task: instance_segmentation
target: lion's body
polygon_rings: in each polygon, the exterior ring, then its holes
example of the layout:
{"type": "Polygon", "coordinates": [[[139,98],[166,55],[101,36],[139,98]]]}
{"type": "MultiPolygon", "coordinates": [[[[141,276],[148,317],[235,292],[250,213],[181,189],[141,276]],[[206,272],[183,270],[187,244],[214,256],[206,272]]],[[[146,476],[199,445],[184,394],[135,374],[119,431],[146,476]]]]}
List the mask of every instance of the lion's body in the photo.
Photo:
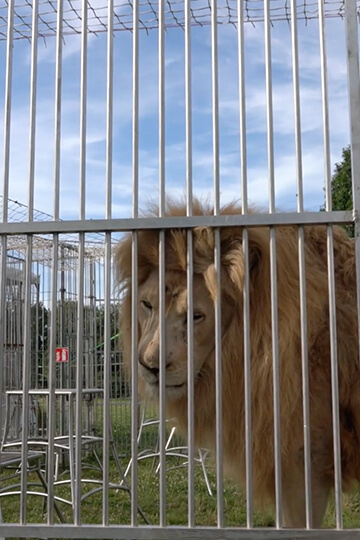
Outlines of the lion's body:
{"type": "MultiPolygon", "coordinates": [[[[278,323],[280,378],[281,457],[285,525],[304,526],[304,447],[300,295],[297,226],[276,227],[278,323]]],[[[310,423],[312,480],[314,524],[320,526],[330,489],[334,486],[334,475],[328,280],[326,226],[306,226],[305,231],[305,246],[307,333],[310,397],[310,423]]],[[[262,502],[274,499],[275,490],[274,457],[273,375],[269,230],[265,227],[248,229],[250,253],[250,324],[252,443],[252,470],[255,499],[262,502]]],[[[221,230],[221,291],[223,328],[222,351],[223,433],[224,469],[243,485],[245,477],[244,332],[243,309],[244,263],[241,228],[229,227],[221,230]]],[[[341,228],[333,227],[334,242],[337,346],[341,435],[341,455],[343,487],[347,488],[354,480],[360,480],[360,398],[354,244],[341,228]]],[[[196,326],[194,351],[195,365],[195,435],[197,444],[214,450],[215,442],[215,371],[213,346],[197,360],[196,342],[202,324],[210,325],[214,338],[213,319],[207,313],[205,321],[196,326]]],[[[200,294],[206,309],[210,312],[216,292],[216,277],[213,267],[214,238],[211,229],[201,228],[193,232],[194,271],[198,281],[194,284],[194,303],[200,294]]],[[[186,259],[187,239],[186,230],[166,232],[166,273],[171,277],[170,294],[171,298],[167,304],[167,318],[180,312],[181,291],[186,290],[186,259]]],[[[187,402],[186,385],[180,386],[182,372],[186,375],[187,367],[186,346],[168,354],[169,388],[166,414],[177,419],[181,430],[186,434],[187,416],[187,402]],[[176,379],[170,371],[176,367],[176,379]]],[[[139,297],[158,296],[158,231],[143,231],[138,235],[139,297]]],[[[139,353],[141,357],[140,374],[144,380],[141,387],[146,391],[153,387],[154,366],[159,360],[156,325],[152,328],[148,320],[139,318],[139,353]]],[[[120,243],[117,254],[118,270],[126,291],[123,309],[122,327],[125,359],[130,360],[131,296],[131,241],[129,237],[120,243]]],[[[172,332],[178,323],[173,322],[167,326],[166,347],[171,351],[172,332]]],[[[169,209],[169,215],[185,215],[185,208],[174,205],[169,209]]],[[[222,211],[226,214],[239,213],[239,208],[230,206],[222,211]]],[[[194,214],[209,213],[197,203],[194,214]]],[[[151,307],[152,321],[155,308],[151,307]]]]}

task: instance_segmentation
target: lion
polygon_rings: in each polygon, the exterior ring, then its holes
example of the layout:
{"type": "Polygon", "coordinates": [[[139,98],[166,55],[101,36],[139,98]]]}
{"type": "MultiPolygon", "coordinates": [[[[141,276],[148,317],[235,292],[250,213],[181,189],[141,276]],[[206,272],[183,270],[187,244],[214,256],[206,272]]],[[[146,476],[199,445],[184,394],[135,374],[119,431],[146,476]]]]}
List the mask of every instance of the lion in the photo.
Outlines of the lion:
{"type": "MultiPolygon", "coordinates": [[[[214,230],[209,227],[193,228],[193,251],[194,421],[196,446],[215,450],[215,326],[214,305],[217,295],[221,295],[221,323],[223,459],[224,472],[244,485],[246,476],[245,455],[244,348],[243,296],[245,273],[242,226],[229,226],[220,228],[221,258],[220,291],[214,265],[214,230]]],[[[276,226],[279,376],[280,384],[281,469],[283,527],[306,527],[304,465],[304,434],[302,378],[302,364],[298,230],[298,226],[276,226]]],[[[321,527],[330,493],[334,485],[334,458],[333,443],[328,278],[326,225],[304,226],[305,248],[307,332],[310,422],[312,514],[312,526],[321,527]]],[[[249,250],[251,399],[252,473],[254,500],[262,505],[275,500],[273,379],[270,260],[270,227],[248,227],[249,250]]],[[[360,389],[354,241],[337,225],[333,228],[336,316],[342,487],[347,490],[360,480],[360,389]]],[[[172,229],[165,232],[165,267],[166,285],[165,348],[166,352],[165,383],[167,417],[177,419],[180,431],[187,436],[187,229],[172,229]]],[[[157,401],[159,393],[159,232],[155,230],[138,231],[138,322],[138,365],[140,394],[157,401]]],[[[124,358],[130,365],[131,351],[131,285],[133,273],[131,235],[126,235],[118,245],[115,258],[119,281],[123,287],[122,324],[124,358]]],[[[169,201],[166,216],[186,216],[186,205],[169,201]]],[[[192,215],[213,215],[211,208],[195,200],[192,215]]],[[[221,209],[221,214],[232,215],[242,213],[239,206],[232,204],[221,209]]]]}

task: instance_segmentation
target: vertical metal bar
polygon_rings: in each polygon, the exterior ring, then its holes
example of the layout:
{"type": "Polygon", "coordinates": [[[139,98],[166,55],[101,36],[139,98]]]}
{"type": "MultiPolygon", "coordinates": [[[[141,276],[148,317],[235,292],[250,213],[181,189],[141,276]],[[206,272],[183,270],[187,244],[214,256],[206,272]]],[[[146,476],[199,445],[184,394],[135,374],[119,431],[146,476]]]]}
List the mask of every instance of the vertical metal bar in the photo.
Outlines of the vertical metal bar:
{"type": "MultiPolygon", "coordinates": [[[[111,373],[111,322],[110,318],[111,310],[110,302],[111,286],[111,234],[106,232],[105,239],[105,250],[104,273],[105,282],[104,293],[104,384],[103,407],[103,522],[104,527],[109,524],[109,456],[111,425],[110,397],[111,373]]],[[[113,37],[114,15],[114,4],[113,0],[108,0],[107,54],[107,100],[106,123],[106,219],[111,219],[112,213],[112,167],[113,133],[113,37]]]]}
{"type": "Polygon", "coordinates": [[[219,112],[218,67],[218,48],[217,15],[217,0],[211,0],[211,54],[212,76],[212,117],[213,139],[213,174],[214,180],[213,184],[214,188],[214,214],[219,216],[220,210],[220,169],[219,146],[219,112]]]}
{"type": "Polygon", "coordinates": [[[360,341],[360,222],[359,218],[360,206],[360,89],[359,82],[360,78],[359,61],[358,20],[357,5],[355,0],[345,0],[345,14],[347,57],[348,90],[349,96],[350,131],[351,149],[352,192],[353,198],[355,237],[356,263],[357,300],[358,322],[358,333],[360,341]]]}
{"type": "Polygon", "coordinates": [[[194,348],[194,341],[193,337],[194,327],[193,322],[194,312],[193,289],[193,244],[192,229],[187,230],[187,283],[188,293],[187,316],[187,367],[188,371],[187,375],[188,397],[188,437],[187,441],[188,445],[188,527],[195,527],[195,490],[194,486],[195,468],[195,439],[194,435],[195,431],[194,424],[194,403],[195,399],[194,384],[194,366],[193,362],[194,348]]]}
{"type": "MultiPolygon", "coordinates": [[[[22,421],[21,419],[22,435],[21,439],[22,447],[22,464],[27,462],[29,431],[29,411],[30,365],[29,359],[31,358],[31,283],[32,251],[32,236],[28,235],[26,239],[25,281],[24,286],[24,340],[22,374],[22,421]]],[[[27,488],[27,474],[26,467],[22,467],[21,472],[20,524],[26,524],[27,488]]],[[[30,136],[30,144],[34,142],[30,136]]]]}
{"type": "Polygon", "coordinates": [[[86,124],[87,102],[87,21],[88,17],[87,10],[87,0],[82,0],[82,15],[81,38],[81,76],[80,85],[80,172],[79,179],[80,183],[79,187],[80,191],[80,202],[79,217],[81,220],[85,219],[85,205],[86,183],[86,124]]]}
{"type": "MultiPolygon", "coordinates": [[[[79,233],[79,239],[78,278],[77,333],[76,345],[77,353],[76,376],[76,399],[75,422],[75,465],[74,520],[76,525],[81,524],[81,457],[82,411],[83,360],[84,346],[83,340],[84,328],[84,272],[85,238],[84,233],[79,233]]],[[[80,107],[80,170],[79,174],[80,186],[80,199],[79,218],[85,220],[85,201],[86,179],[86,115],[87,93],[87,21],[88,17],[87,10],[87,0],[82,0],[81,52],[80,107]]]]}
{"type": "MultiPolygon", "coordinates": [[[[14,0],[8,1],[8,12],[7,16],[8,20],[7,31],[6,56],[5,79],[4,125],[4,141],[2,198],[3,196],[2,217],[2,223],[8,222],[8,206],[9,184],[10,156],[11,109],[12,81],[13,53],[13,37],[14,15],[14,0]]],[[[4,330],[6,326],[5,322],[6,304],[7,263],[7,236],[1,236],[1,265],[0,288],[0,319],[4,322],[0,326],[0,357],[5,359],[4,348],[5,339],[4,330]]],[[[4,393],[6,389],[4,386],[4,370],[1,370],[0,379],[0,426],[4,425],[3,417],[4,393]]]]}
{"type": "MultiPolygon", "coordinates": [[[[166,406],[165,383],[166,369],[165,324],[166,311],[165,300],[165,231],[160,231],[159,236],[159,303],[160,331],[160,358],[159,373],[160,377],[159,394],[159,416],[160,422],[159,433],[160,455],[160,526],[166,526],[166,456],[165,452],[166,438],[166,406]]],[[[159,216],[163,217],[165,213],[165,9],[164,0],[159,0],[159,40],[158,47],[159,53],[158,57],[159,69],[159,216]]]]}
{"type": "MultiPolygon", "coordinates": [[[[54,481],[55,459],[54,443],[56,420],[56,400],[55,393],[56,381],[55,358],[57,318],[57,287],[59,236],[54,234],[53,241],[53,256],[51,272],[51,316],[50,339],[50,353],[48,359],[48,369],[49,391],[48,405],[49,409],[48,416],[47,432],[48,440],[48,474],[47,478],[48,488],[47,513],[48,524],[54,524],[54,481]]],[[[63,0],[59,0],[57,8],[56,51],[55,82],[55,131],[54,138],[55,142],[54,169],[54,198],[53,209],[54,221],[59,220],[60,179],[60,154],[61,132],[61,101],[62,79],[62,40],[63,0]]]]}
{"type": "MultiPolygon", "coordinates": [[[[244,228],[242,237],[244,260],[244,282],[243,301],[244,305],[243,309],[244,325],[244,368],[245,432],[246,485],[246,512],[247,528],[253,528],[253,496],[252,473],[252,439],[251,398],[251,360],[250,337],[250,286],[249,263],[249,245],[248,230],[244,228]]],[[[243,6],[243,0],[238,0],[237,4],[238,14],[238,47],[239,79],[238,83],[239,89],[239,114],[240,136],[241,181],[242,205],[242,214],[247,214],[248,210],[247,169],[246,121],[245,75],[244,21],[243,6]]]]}
{"type": "Polygon", "coordinates": [[[192,88],[191,65],[191,0],[185,0],[184,9],[185,7],[185,118],[185,124],[186,138],[185,142],[186,146],[186,187],[187,215],[192,216],[193,190],[192,165],[192,88]]]}
{"type": "Polygon", "coordinates": [[[360,119],[359,56],[358,31],[357,20],[357,8],[355,0],[345,0],[345,14],[346,34],[347,56],[347,64],[350,122],[351,149],[352,188],[355,225],[356,272],[357,282],[358,329],[359,337],[360,335],[360,219],[360,119]]]}
{"type": "Polygon", "coordinates": [[[239,106],[240,143],[241,175],[242,214],[246,214],[248,211],[248,201],[247,178],[247,156],[246,133],[246,103],[245,80],[245,48],[243,3],[243,0],[237,0],[238,20],[237,30],[238,30],[238,68],[239,106]]]}
{"type": "MultiPolygon", "coordinates": [[[[188,393],[188,506],[188,527],[195,527],[195,492],[194,483],[195,473],[194,406],[194,367],[193,363],[194,345],[193,333],[194,329],[193,320],[194,313],[193,290],[193,234],[191,229],[187,229],[187,285],[188,293],[187,316],[187,365],[188,375],[187,379],[188,393]]],[[[193,212],[192,206],[193,202],[192,154],[192,123],[191,60],[191,0],[185,0],[184,8],[185,10],[185,100],[186,144],[186,197],[187,205],[186,212],[187,216],[191,216],[193,212]]]]}
{"type": "Polygon", "coordinates": [[[103,414],[103,498],[103,509],[102,514],[104,527],[109,525],[109,478],[110,474],[109,465],[109,450],[112,444],[110,439],[111,429],[110,394],[111,380],[111,308],[110,304],[111,284],[111,233],[106,232],[105,239],[105,250],[104,273],[105,282],[104,291],[104,375],[103,414]]]}
{"type": "Polygon", "coordinates": [[[336,525],[339,530],[343,527],[342,508],[341,452],[340,443],[339,397],[338,376],[337,336],[336,325],[336,307],[335,284],[334,255],[333,231],[331,225],[327,226],[327,253],[328,275],[329,297],[329,315],[330,337],[331,366],[332,400],[333,429],[334,461],[335,483],[335,493],[336,525]]]}
{"type": "Polygon", "coordinates": [[[63,0],[58,0],[57,9],[56,47],[55,85],[55,157],[54,186],[54,198],[53,213],[55,221],[59,220],[60,180],[60,154],[61,132],[61,107],[62,99],[61,101],[62,81],[62,57],[63,35],[62,31],[63,11],[63,0]]]}
{"type": "Polygon", "coordinates": [[[33,4],[32,21],[31,53],[31,63],[30,86],[30,124],[29,147],[29,172],[28,195],[28,220],[33,222],[34,194],[35,166],[35,141],[36,119],[36,105],[37,83],[37,53],[38,49],[37,45],[38,33],[38,0],[34,0],[33,4]]]}
{"type": "Polygon", "coordinates": [[[166,526],[166,456],[165,452],[166,438],[166,391],[165,387],[166,367],[166,306],[165,289],[166,283],[165,260],[165,231],[160,231],[159,236],[159,293],[160,343],[159,374],[160,378],[159,391],[159,418],[160,422],[159,429],[159,435],[160,469],[159,473],[160,477],[160,527],[166,526]]]}
{"type": "MultiPolygon", "coordinates": [[[[274,415],[274,448],[275,470],[276,528],[282,527],[282,499],[281,466],[281,444],[280,421],[280,395],[279,386],[280,374],[278,342],[278,316],[277,293],[277,274],[276,251],[276,231],[274,227],[270,227],[270,266],[271,290],[272,344],[273,366],[273,393],[274,415]]],[[[267,139],[268,161],[269,195],[269,212],[272,213],[276,212],[275,204],[274,150],[273,137],[273,118],[272,85],[271,42],[270,0],[264,0],[264,7],[265,31],[265,54],[266,88],[267,116],[267,139]]]]}
{"type": "MultiPolygon", "coordinates": [[[[134,231],[132,237],[132,288],[131,292],[132,304],[131,308],[132,334],[131,364],[132,368],[131,392],[132,396],[131,433],[131,457],[132,461],[131,478],[132,491],[131,492],[131,522],[132,526],[137,526],[138,487],[138,406],[138,322],[138,232],[134,231]]],[[[139,0],[134,0],[133,7],[133,97],[132,107],[133,109],[132,142],[132,162],[133,184],[132,215],[134,219],[138,217],[139,173],[139,141],[138,137],[139,127],[139,0]]]]}
{"type": "Polygon", "coordinates": [[[223,485],[223,450],[222,427],[222,346],[221,318],[221,253],[220,231],[218,228],[214,230],[215,247],[214,252],[214,263],[217,279],[217,286],[219,294],[215,302],[215,360],[216,404],[216,474],[217,496],[217,528],[224,528],[224,508],[223,485]]]}
{"type": "Polygon", "coordinates": [[[274,166],[274,153],[273,130],[273,110],[272,87],[272,64],[271,41],[271,13],[270,0],[264,0],[264,20],[265,42],[265,73],[266,85],[267,129],[267,147],[268,169],[269,202],[269,209],[270,213],[275,213],[275,189],[274,166]]]}
{"type": "MultiPolygon", "coordinates": [[[[214,257],[214,264],[217,277],[219,294],[215,302],[215,362],[216,384],[216,471],[217,493],[217,528],[223,528],[224,524],[223,476],[222,411],[222,369],[221,348],[222,344],[221,325],[221,253],[220,230],[215,228],[214,233],[215,244],[214,257]]],[[[218,47],[217,24],[217,0],[211,0],[211,40],[212,84],[212,110],[213,132],[213,166],[214,188],[214,215],[220,215],[220,170],[219,147],[219,104],[218,81],[218,47]]]]}
{"type": "MultiPolygon", "coordinates": [[[[3,198],[2,219],[4,223],[8,221],[8,208],[9,186],[10,154],[10,143],[11,121],[11,108],[12,86],[13,54],[13,39],[14,17],[14,6],[15,0],[8,0],[8,16],[6,51],[5,86],[4,119],[4,148],[3,171],[3,179],[2,194],[3,198]]],[[[6,254],[6,245],[2,253],[6,254]]],[[[3,241],[7,239],[4,236],[3,241]]]]}
{"type": "Polygon", "coordinates": [[[159,0],[159,26],[158,30],[159,34],[158,41],[158,65],[159,75],[158,88],[159,110],[159,216],[163,217],[165,213],[165,143],[165,11],[164,0],[159,0]]]}
{"type": "MultiPolygon", "coordinates": [[[[25,272],[24,324],[23,376],[22,417],[22,462],[26,464],[27,460],[29,427],[29,396],[30,374],[31,342],[31,279],[32,257],[32,238],[29,234],[27,241],[25,272]]],[[[35,168],[35,145],[36,111],[37,69],[37,49],[38,27],[38,0],[34,0],[32,10],[31,62],[30,85],[30,115],[29,138],[29,167],[28,190],[28,221],[33,221],[35,168]]],[[[21,474],[21,497],[20,524],[26,523],[27,479],[27,474],[26,467],[22,467],[21,474]]]]}
{"type": "Polygon", "coordinates": [[[139,0],[134,0],[133,7],[133,54],[132,79],[133,87],[132,116],[133,121],[132,128],[132,169],[133,173],[132,208],[132,215],[134,219],[138,217],[139,180],[139,139],[138,135],[139,129],[139,53],[139,0]]]}
{"type": "Polygon", "coordinates": [[[51,273],[51,315],[50,338],[50,351],[48,361],[48,383],[49,395],[47,404],[49,408],[47,428],[48,446],[48,452],[47,459],[48,467],[47,472],[48,494],[47,506],[48,518],[48,524],[54,524],[54,481],[55,459],[54,442],[56,421],[55,402],[56,373],[55,366],[55,350],[57,345],[56,340],[57,316],[58,309],[57,296],[58,260],[59,241],[59,237],[56,233],[53,238],[53,259],[51,273]]]}
{"type": "Polygon", "coordinates": [[[299,69],[298,50],[298,39],[297,16],[297,9],[296,0],[291,0],[291,31],[292,53],[293,92],[294,104],[295,136],[295,150],[296,164],[298,196],[297,199],[297,212],[303,212],[303,194],[302,161],[301,129],[300,95],[299,69]]]}
{"type": "MultiPolygon", "coordinates": [[[[22,435],[21,439],[22,449],[22,463],[27,463],[28,444],[29,434],[29,399],[30,377],[31,341],[31,279],[32,249],[32,236],[28,235],[27,240],[25,272],[24,316],[24,341],[23,360],[22,415],[22,435]]],[[[27,468],[25,466],[21,468],[21,477],[20,524],[26,524],[27,489],[27,468]]]]}
{"type": "Polygon", "coordinates": [[[310,423],[309,386],[308,346],[307,337],[307,323],[306,300],[306,276],[305,253],[305,246],[304,227],[299,227],[298,236],[299,270],[300,298],[301,334],[301,358],[302,362],[303,416],[304,450],[305,491],[306,528],[312,528],[312,509],[311,456],[310,423]]]}
{"type": "Polygon", "coordinates": [[[132,333],[131,352],[132,377],[131,382],[131,392],[132,396],[131,409],[131,458],[132,462],[131,475],[131,522],[132,526],[137,526],[138,488],[138,397],[138,237],[137,232],[133,232],[132,241],[132,284],[131,297],[132,301],[131,308],[132,333]]]}
{"type": "Polygon", "coordinates": [[[328,206],[327,210],[331,210],[332,201],[331,200],[331,174],[330,140],[329,119],[328,92],[327,67],[326,45],[325,34],[326,36],[325,27],[325,17],[324,6],[322,0],[319,0],[318,7],[319,5],[319,34],[320,50],[321,72],[322,109],[323,125],[324,153],[324,168],[326,187],[326,197],[328,206]]]}
{"type": "Polygon", "coordinates": [[[111,219],[112,215],[112,169],[113,147],[113,82],[114,60],[114,38],[113,34],[114,20],[114,0],[108,0],[108,16],[107,39],[107,100],[106,123],[106,219],[111,219]]]}
{"type": "MultiPolygon", "coordinates": [[[[337,528],[343,528],[342,505],[342,486],[341,463],[340,432],[339,403],[338,372],[337,341],[336,316],[335,273],[334,264],[334,253],[333,234],[332,225],[327,226],[327,257],[328,271],[329,305],[330,345],[331,357],[331,366],[333,429],[334,461],[335,483],[335,498],[336,522],[337,528]]],[[[319,22],[320,44],[323,117],[323,128],[325,161],[325,175],[326,211],[332,210],[331,184],[330,149],[330,142],[328,114],[327,73],[326,57],[325,24],[324,10],[320,0],[319,1],[319,22]]]]}
{"type": "MultiPolygon", "coordinates": [[[[74,519],[75,525],[81,525],[81,479],[82,457],[81,439],[82,437],[82,398],[83,376],[84,342],[84,278],[85,238],[84,233],[79,233],[78,272],[79,270],[78,281],[77,324],[76,349],[76,390],[74,426],[69,426],[69,432],[74,434],[74,440],[69,440],[70,448],[75,442],[75,469],[71,468],[71,475],[75,473],[75,489],[73,495],[74,519]]],[[[69,408],[73,406],[70,398],[69,403],[69,408]]],[[[74,451],[71,447],[71,452],[74,451]]]]}
{"type": "Polygon", "coordinates": [[[271,306],[272,328],[272,343],[273,365],[273,392],[274,414],[274,447],[275,469],[275,484],[276,506],[276,527],[282,528],[282,494],[281,471],[281,444],[280,421],[280,394],[279,390],[280,384],[280,375],[278,339],[278,317],[277,294],[277,275],[276,252],[276,231],[273,226],[270,230],[270,264],[271,286],[271,306]]]}
{"type": "MultiPolygon", "coordinates": [[[[310,428],[309,389],[308,349],[307,330],[306,293],[305,239],[304,227],[300,226],[298,230],[299,281],[300,307],[301,342],[302,381],[303,415],[304,451],[304,466],[305,500],[306,528],[312,528],[311,461],[310,428]]],[[[300,85],[299,74],[297,12],[296,0],[291,0],[291,28],[292,50],[293,83],[294,95],[295,139],[296,165],[297,189],[297,211],[300,213],[304,211],[303,196],[302,146],[301,139],[300,85]]]]}
{"type": "Polygon", "coordinates": [[[250,252],[248,230],[244,228],[242,237],[244,261],[244,279],[243,302],[244,332],[244,388],[245,410],[245,445],[246,473],[246,511],[247,527],[252,528],[254,524],[253,519],[253,510],[252,457],[252,427],[251,404],[251,356],[250,333],[250,272],[249,268],[250,252]]]}

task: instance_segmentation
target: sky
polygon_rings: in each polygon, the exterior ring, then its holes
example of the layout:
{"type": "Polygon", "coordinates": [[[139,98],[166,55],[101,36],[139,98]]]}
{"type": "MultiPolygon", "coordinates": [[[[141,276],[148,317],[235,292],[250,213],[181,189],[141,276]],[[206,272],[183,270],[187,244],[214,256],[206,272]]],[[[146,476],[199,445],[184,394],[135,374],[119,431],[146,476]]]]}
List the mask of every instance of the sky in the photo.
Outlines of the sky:
{"type": "MultiPolygon", "coordinates": [[[[324,201],[324,153],[318,20],[298,22],[302,162],[305,210],[318,210],[324,201]]],[[[276,209],[288,211],[296,209],[297,199],[291,43],[290,26],[285,22],[274,22],[272,29],[272,72],[274,135],[274,168],[276,209]]],[[[245,63],[246,123],[248,203],[265,209],[268,205],[268,170],[264,38],[264,25],[245,23],[245,63]]],[[[106,32],[88,36],[86,163],[86,219],[106,217],[106,32]]],[[[222,204],[235,200],[241,201],[241,168],[238,88],[239,84],[237,32],[233,25],[218,26],[220,191],[222,204]]],[[[132,191],[132,32],[123,31],[114,33],[114,84],[112,206],[112,217],[129,217],[131,213],[132,191]]],[[[211,26],[193,26],[191,35],[193,191],[195,195],[213,201],[213,147],[211,85],[211,26]]],[[[60,215],[61,219],[77,219],[79,215],[80,129],[80,82],[81,38],[77,34],[64,37],[62,69],[61,146],[60,171],[61,184],[60,215]]],[[[139,83],[139,209],[145,209],[148,203],[158,200],[159,159],[158,30],[140,31],[139,83]]],[[[168,28],[165,39],[165,186],[167,195],[182,197],[186,193],[184,43],[184,31],[180,28],[168,28]]],[[[38,41],[34,207],[51,215],[54,208],[54,186],[55,38],[49,37],[38,41]]],[[[24,204],[28,202],[31,43],[25,39],[14,41],[10,149],[10,197],[24,204]]],[[[349,130],[344,20],[337,18],[326,20],[326,35],[331,167],[341,160],[342,148],[350,143],[349,130]]],[[[0,171],[3,178],[3,136],[6,41],[0,41],[0,171]]],[[[92,4],[100,8],[106,0],[98,0],[92,4]]]]}

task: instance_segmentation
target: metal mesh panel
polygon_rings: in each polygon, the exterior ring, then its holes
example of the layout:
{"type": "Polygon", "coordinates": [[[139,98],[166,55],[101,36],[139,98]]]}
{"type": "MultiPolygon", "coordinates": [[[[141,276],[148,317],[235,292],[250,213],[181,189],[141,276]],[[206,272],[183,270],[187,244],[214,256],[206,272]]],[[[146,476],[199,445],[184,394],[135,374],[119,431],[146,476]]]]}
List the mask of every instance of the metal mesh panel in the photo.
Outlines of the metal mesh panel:
{"type": "MultiPolygon", "coordinates": [[[[30,38],[31,32],[32,3],[28,0],[18,0],[16,4],[14,24],[14,39],[30,38]]],[[[38,35],[44,38],[56,35],[56,24],[57,6],[56,2],[39,1],[39,18],[38,35]]],[[[81,34],[81,0],[70,0],[65,3],[64,9],[63,30],[64,35],[81,34]]],[[[95,34],[107,31],[108,25],[107,4],[89,1],[88,6],[89,11],[87,32],[95,34]]],[[[159,22],[159,3],[149,0],[139,3],[139,28],[147,30],[158,28],[159,22]]],[[[114,31],[133,30],[133,6],[131,2],[122,2],[114,1],[114,31]]],[[[183,0],[165,2],[165,27],[185,27],[184,6],[183,0]]],[[[211,17],[211,7],[210,2],[201,0],[194,0],[191,7],[191,24],[198,25],[209,25],[211,17]]],[[[237,25],[237,0],[224,0],[218,3],[217,23],[222,24],[230,24],[237,25]]],[[[245,0],[244,5],[244,21],[252,23],[264,21],[264,10],[263,3],[257,0],[245,0]]],[[[270,17],[273,22],[284,20],[290,22],[291,11],[289,3],[283,0],[271,0],[270,17]]],[[[297,3],[297,18],[306,21],[319,18],[318,2],[309,0],[297,3]]],[[[325,13],[326,17],[344,17],[344,0],[324,0],[325,13]]],[[[4,5],[0,9],[0,39],[6,39],[7,32],[6,28],[8,0],[5,0],[4,5]]],[[[358,13],[360,7],[358,2],[358,13]]]]}

